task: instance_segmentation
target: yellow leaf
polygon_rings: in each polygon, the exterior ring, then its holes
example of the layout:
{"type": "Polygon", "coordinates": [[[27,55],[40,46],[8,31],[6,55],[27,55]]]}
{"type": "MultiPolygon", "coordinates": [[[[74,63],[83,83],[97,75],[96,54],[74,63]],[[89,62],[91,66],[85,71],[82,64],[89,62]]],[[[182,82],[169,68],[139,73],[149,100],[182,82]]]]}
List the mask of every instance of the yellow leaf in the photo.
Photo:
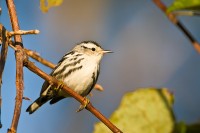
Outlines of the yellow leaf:
{"type": "Polygon", "coordinates": [[[174,0],[172,4],[168,7],[167,11],[169,12],[183,10],[194,11],[198,11],[199,13],[200,9],[200,0],[174,0]]]}
{"type": "Polygon", "coordinates": [[[48,12],[48,10],[52,7],[56,6],[60,6],[63,2],[63,0],[40,0],[40,7],[43,13],[44,11],[44,13],[48,12]]]}
{"type": "MultiPolygon", "coordinates": [[[[173,96],[167,89],[163,88],[164,89],[148,88],[141,88],[133,92],[130,92],[124,95],[120,104],[117,110],[111,115],[110,120],[112,122],[120,129],[125,133],[170,133],[173,131],[175,120],[174,115],[172,109],[173,100],[173,96]]],[[[99,123],[95,124],[94,131],[94,133],[111,133],[111,132],[103,123],[99,122],[99,123]]]]}

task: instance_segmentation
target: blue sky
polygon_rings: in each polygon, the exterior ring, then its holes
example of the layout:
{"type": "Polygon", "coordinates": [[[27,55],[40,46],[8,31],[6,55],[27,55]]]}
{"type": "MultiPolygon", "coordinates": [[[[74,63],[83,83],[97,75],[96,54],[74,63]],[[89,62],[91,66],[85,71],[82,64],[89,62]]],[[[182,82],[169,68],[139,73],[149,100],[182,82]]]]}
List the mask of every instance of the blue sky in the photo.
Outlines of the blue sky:
{"type": "MultiPolygon", "coordinates": [[[[125,2],[120,0],[86,1],[65,1],[61,6],[50,9],[48,13],[44,14],[39,10],[39,1],[32,1],[23,0],[19,1],[15,1],[20,25],[21,29],[25,30],[36,29],[40,29],[40,35],[33,35],[23,36],[23,42],[25,47],[38,52],[43,57],[55,63],[67,52],[71,50],[76,43],[85,40],[94,40],[101,44],[103,48],[112,50],[114,53],[105,56],[101,63],[101,71],[98,83],[104,87],[105,91],[101,92],[93,91],[94,96],[90,98],[93,105],[99,109],[107,118],[117,107],[123,94],[141,87],[166,87],[174,93],[175,97],[174,109],[177,120],[183,120],[189,123],[198,121],[200,117],[200,102],[199,104],[200,84],[199,80],[200,74],[200,57],[191,45],[187,38],[172,24],[168,20],[160,10],[150,1],[144,0],[138,1],[134,0],[125,2]]],[[[32,103],[29,101],[23,101],[22,111],[18,128],[18,132],[23,133],[47,132],[50,133],[60,132],[83,133],[92,132],[94,123],[99,120],[86,110],[79,113],[74,112],[80,106],[78,102],[71,98],[67,98],[52,106],[46,104],[33,114],[30,115],[24,111],[32,103]]],[[[14,51],[9,47],[8,56],[3,77],[2,96],[3,100],[2,111],[2,121],[3,125],[2,132],[6,132],[10,126],[12,118],[15,99],[15,64],[14,51]]],[[[37,98],[44,80],[39,77],[28,70],[24,67],[24,96],[29,97],[32,101],[37,98]]],[[[200,17],[180,17],[181,20],[192,33],[199,41],[200,29],[198,25],[200,21],[200,17]]],[[[1,0],[1,6],[3,11],[1,17],[1,22],[8,30],[12,30],[5,2],[1,0]]],[[[36,65],[49,74],[52,70],[34,61],[36,65]]],[[[169,3],[171,0],[165,1],[169,3]]]]}

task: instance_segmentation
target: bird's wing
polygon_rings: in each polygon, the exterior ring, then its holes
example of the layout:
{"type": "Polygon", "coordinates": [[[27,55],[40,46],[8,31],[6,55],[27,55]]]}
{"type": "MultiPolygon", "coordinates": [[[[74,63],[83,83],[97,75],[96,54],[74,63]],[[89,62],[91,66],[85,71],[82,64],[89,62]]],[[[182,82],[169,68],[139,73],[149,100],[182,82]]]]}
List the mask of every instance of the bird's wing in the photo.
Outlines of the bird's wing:
{"type": "Polygon", "coordinates": [[[65,98],[64,96],[56,96],[58,97],[53,97],[51,101],[50,100],[50,104],[53,104],[65,98]]]}
{"type": "Polygon", "coordinates": [[[42,86],[42,88],[40,94],[41,96],[42,94],[49,86],[49,82],[47,81],[45,81],[42,86]]]}

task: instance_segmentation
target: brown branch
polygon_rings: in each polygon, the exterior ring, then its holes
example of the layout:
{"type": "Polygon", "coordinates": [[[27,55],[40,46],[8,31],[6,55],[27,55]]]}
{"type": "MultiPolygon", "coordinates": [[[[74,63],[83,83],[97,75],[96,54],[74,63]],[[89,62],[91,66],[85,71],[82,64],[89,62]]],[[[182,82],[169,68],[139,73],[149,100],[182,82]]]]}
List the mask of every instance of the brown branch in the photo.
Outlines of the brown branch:
{"type": "Polygon", "coordinates": [[[41,57],[40,57],[38,53],[31,50],[29,50],[25,48],[25,51],[27,55],[39,62],[46,66],[47,66],[53,69],[54,67],[55,69],[56,65],[45,59],[41,57]]]}
{"type": "MultiPolygon", "coordinates": [[[[15,51],[16,65],[16,99],[15,104],[14,113],[10,129],[8,129],[8,133],[16,133],[19,120],[21,111],[22,104],[23,92],[24,88],[23,75],[23,61],[26,56],[23,50],[23,45],[21,35],[15,35],[14,37],[15,43],[16,44],[14,44],[17,51],[15,51]]],[[[9,12],[10,19],[12,26],[12,28],[14,32],[19,31],[20,29],[16,12],[15,5],[13,1],[14,0],[6,0],[7,7],[9,12]]]]}
{"type": "MultiPolygon", "coordinates": [[[[59,86],[60,84],[58,80],[53,77],[50,76],[35,66],[34,63],[31,62],[27,60],[24,61],[24,67],[25,65],[28,69],[36,74],[50,83],[56,86],[59,86]]],[[[112,132],[117,133],[121,133],[123,132],[119,130],[121,129],[119,129],[114,125],[104,116],[96,109],[93,107],[91,103],[88,103],[86,107],[86,109],[92,113],[93,114],[107,126],[112,132]]],[[[64,85],[59,89],[61,89],[67,93],[78,101],[82,104],[85,104],[85,99],[81,96],[79,95],[71,89],[65,85],[64,85]]]]}
{"type": "Polygon", "coordinates": [[[200,44],[198,42],[186,28],[176,17],[173,13],[167,13],[167,8],[164,3],[160,0],[153,0],[153,1],[157,7],[159,7],[173,24],[177,26],[185,35],[190,41],[197,52],[200,53],[200,44]]]}
{"type": "Polygon", "coordinates": [[[99,84],[95,84],[94,89],[95,89],[99,91],[104,91],[104,88],[99,84]]]}
{"type": "Polygon", "coordinates": [[[14,45],[13,46],[14,42],[13,41],[9,41],[9,46],[13,49],[15,50],[13,51],[17,51],[17,47],[16,49],[14,45]]]}
{"type": "Polygon", "coordinates": [[[2,102],[1,93],[2,77],[3,73],[6,60],[8,48],[8,41],[7,32],[5,28],[0,24],[0,33],[1,31],[0,36],[2,45],[0,59],[0,128],[2,127],[1,120],[1,108],[2,102]]]}
{"type": "Polygon", "coordinates": [[[13,31],[9,32],[10,37],[11,36],[18,35],[22,35],[35,34],[39,34],[40,31],[38,30],[29,30],[27,31],[23,30],[19,30],[17,31],[13,31]]]}

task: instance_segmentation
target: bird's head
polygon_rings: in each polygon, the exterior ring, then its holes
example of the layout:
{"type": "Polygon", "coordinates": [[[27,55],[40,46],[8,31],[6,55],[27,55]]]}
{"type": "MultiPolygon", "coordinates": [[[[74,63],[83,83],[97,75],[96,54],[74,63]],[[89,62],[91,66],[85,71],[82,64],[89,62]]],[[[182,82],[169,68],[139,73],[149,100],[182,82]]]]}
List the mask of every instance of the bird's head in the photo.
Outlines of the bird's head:
{"type": "Polygon", "coordinates": [[[108,50],[104,50],[99,44],[93,41],[84,41],[82,42],[78,44],[77,44],[73,50],[74,51],[79,53],[84,54],[91,56],[97,56],[101,57],[106,53],[112,53],[112,51],[108,50]]]}

